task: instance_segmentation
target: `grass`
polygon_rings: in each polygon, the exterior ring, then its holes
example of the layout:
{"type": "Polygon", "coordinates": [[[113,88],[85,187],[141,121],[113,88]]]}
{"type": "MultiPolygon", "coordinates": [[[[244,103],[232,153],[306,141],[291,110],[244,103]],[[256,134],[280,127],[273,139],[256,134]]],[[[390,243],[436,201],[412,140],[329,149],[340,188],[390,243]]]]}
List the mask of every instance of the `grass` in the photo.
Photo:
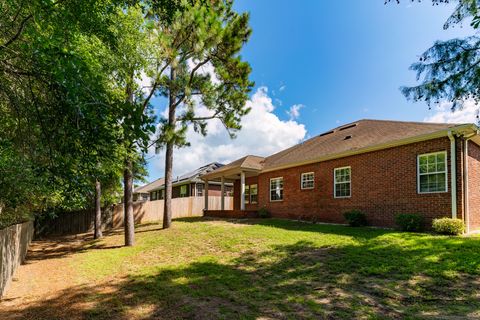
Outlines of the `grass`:
{"type": "MultiPolygon", "coordinates": [[[[123,234],[113,234],[98,242],[92,242],[69,260],[75,270],[77,286],[67,293],[72,301],[81,301],[78,311],[87,319],[133,319],[168,318],[235,319],[361,318],[370,319],[460,319],[480,317],[480,237],[449,237],[426,234],[403,233],[380,229],[308,224],[299,222],[271,219],[238,221],[195,219],[176,220],[170,230],[161,230],[158,224],[145,225],[137,228],[135,248],[120,247],[123,241],[123,234]],[[85,283],[95,284],[95,288],[85,287],[85,283]]],[[[54,298],[41,302],[50,306],[55,305],[54,298]]],[[[31,312],[40,306],[32,306],[31,312]]]]}

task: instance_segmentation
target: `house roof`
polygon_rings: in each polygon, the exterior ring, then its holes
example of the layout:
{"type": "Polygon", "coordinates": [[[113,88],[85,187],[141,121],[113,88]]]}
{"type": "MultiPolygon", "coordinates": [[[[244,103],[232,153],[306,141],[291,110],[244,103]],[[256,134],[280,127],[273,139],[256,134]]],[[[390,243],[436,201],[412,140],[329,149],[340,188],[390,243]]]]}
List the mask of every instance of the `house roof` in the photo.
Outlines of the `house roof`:
{"type": "Polygon", "coordinates": [[[183,175],[177,177],[173,182],[175,184],[181,182],[187,182],[185,181],[194,182],[204,182],[200,179],[199,178],[200,176],[208,173],[223,167],[224,165],[220,163],[216,162],[213,162],[198,168],[194,170],[183,175]]]}
{"type": "Polygon", "coordinates": [[[160,178],[156,180],[155,180],[152,182],[139,187],[135,188],[134,193],[148,193],[153,190],[157,189],[163,185],[164,185],[165,181],[165,179],[164,178],[160,178]]]}
{"type": "Polygon", "coordinates": [[[404,144],[446,136],[448,130],[452,128],[471,127],[471,124],[457,124],[395,121],[363,119],[337,127],[289,148],[265,158],[253,156],[247,156],[237,160],[209,174],[204,178],[215,178],[219,174],[236,168],[243,169],[252,167],[259,171],[270,171],[288,167],[338,158],[362,152],[367,152],[404,144]]]}
{"type": "Polygon", "coordinates": [[[403,140],[434,133],[458,126],[458,124],[415,122],[409,122],[365,119],[343,125],[323,133],[285,150],[279,152],[266,158],[262,170],[268,170],[296,163],[313,161],[320,158],[326,158],[347,152],[351,152],[375,146],[385,145],[403,140]]]}
{"type": "MultiPolygon", "coordinates": [[[[177,177],[173,179],[173,185],[176,185],[184,183],[193,182],[203,182],[199,177],[204,174],[211,172],[224,166],[223,164],[217,162],[213,162],[198,168],[192,171],[177,177]]],[[[165,180],[164,178],[160,178],[152,182],[143,186],[139,187],[134,190],[134,193],[148,193],[152,191],[164,188],[165,180]]]]}
{"type": "Polygon", "coordinates": [[[237,171],[237,172],[242,170],[259,171],[263,168],[263,161],[266,159],[263,157],[251,155],[248,155],[223,166],[220,168],[208,173],[203,174],[202,176],[206,177],[213,173],[216,175],[220,173],[224,173],[226,174],[231,171],[237,171]]]}

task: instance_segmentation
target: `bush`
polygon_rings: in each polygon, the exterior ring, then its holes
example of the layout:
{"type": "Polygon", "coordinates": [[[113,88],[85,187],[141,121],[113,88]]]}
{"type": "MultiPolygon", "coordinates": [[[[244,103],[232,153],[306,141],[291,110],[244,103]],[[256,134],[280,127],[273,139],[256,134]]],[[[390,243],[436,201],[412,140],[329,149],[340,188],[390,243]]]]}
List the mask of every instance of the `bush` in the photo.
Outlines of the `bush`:
{"type": "Polygon", "coordinates": [[[359,210],[353,210],[344,213],[344,216],[350,226],[354,227],[365,226],[367,223],[365,214],[359,210]]]}
{"type": "Polygon", "coordinates": [[[265,207],[260,208],[257,212],[259,217],[262,218],[268,218],[270,217],[270,213],[268,211],[265,207]]]}
{"type": "Polygon", "coordinates": [[[463,233],[465,229],[464,222],[460,219],[445,218],[441,218],[439,219],[434,219],[432,225],[433,230],[438,233],[440,234],[449,235],[459,235],[463,233]]]}
{"type": "Polygon", "coordinates": [[[422,215],[418,214],[397,214],[395,217],[395,221],[402,231],[414,232],[418,232],[422,230],[423,230],[424,221],[424,217],[422,215]]]}

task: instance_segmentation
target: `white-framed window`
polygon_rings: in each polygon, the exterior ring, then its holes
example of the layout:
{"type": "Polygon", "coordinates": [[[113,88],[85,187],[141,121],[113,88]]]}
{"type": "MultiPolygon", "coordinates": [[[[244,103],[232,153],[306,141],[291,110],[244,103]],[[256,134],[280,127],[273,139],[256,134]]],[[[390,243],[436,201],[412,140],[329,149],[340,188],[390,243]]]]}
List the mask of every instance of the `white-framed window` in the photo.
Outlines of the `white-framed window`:
{"type": "Polygon", "coordinates": [[[159,200],[164,200],[165,196],[165,189],[161,189],[159,192],[159,200]]]}
{"type": "Polygon", "coordinates": [[[276,177],[278,178],[274,178],[270,179],[270,201],[282,201],[283,199],[283,177],[276,177]]]}
{"type": "Polygon", "coordinates": [[[447,192],[448,190],[447,175],[447,155],[446,151],[442,151],[433,153],[418,155],[417,160],[417,173],[418,193],[430,193],[447,192]]]}
{"type": "Polygon", "coordinates": [[[309,172],[307,173],[302,173],[301,176],[301,189],[313,189],[314,187],[314,172],[309,172]]]}
{"type": "Polygon", "coordinates": [[[245,185],[244,199],[245,204],[249,204],[250,202],[250,187],[249,185],[245,185]]]}
{"type": "Polygon", "coordinates": [[[180,197],[186,197],[187,195],[187,185],[181,185],[180,188],[180,197]]]}
{"type": "Polygon", "coordinates": [[[200,196],[204,196],[204,184],[200,183],[196,185],[196,193],[197,193],[196,195],[200,197],[200,196]]]}
{"type": "Polygon", "coordinates": [[[257,204],[258,202],[258,186],[257,184],[254,184],[250,185],[250,203],[253,204],[257,204]]]}
{"type": "Polygon", "coordinates": [[[150,200],[153,201],[157,200],[157,191],[154,191],[150,193],[150,200]]]}
{"type": "Polygon", "coordinates": [[[351,196],[351,167],[347,167],[335,168],[334,171],[334,198],[347,198],[351,196]]]}

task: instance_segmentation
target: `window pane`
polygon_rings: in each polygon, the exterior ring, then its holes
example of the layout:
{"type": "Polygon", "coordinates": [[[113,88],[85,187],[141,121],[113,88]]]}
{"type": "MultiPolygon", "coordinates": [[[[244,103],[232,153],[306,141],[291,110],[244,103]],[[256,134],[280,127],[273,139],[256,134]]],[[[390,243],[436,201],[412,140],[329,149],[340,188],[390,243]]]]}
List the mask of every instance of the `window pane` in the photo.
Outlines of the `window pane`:
{"type": "Polygon", "coordinates": [[[256,204],[258,200],[258,195],[257,197],[258,191],[258,187],[255,183],[254,185],[250,185],[250,203],[252,204],[256,204]]]}
{"type": "Polygon", "coordinates": [[[419,192],[444,192],[447,190],[446,179],[446,152],[440,152],[435,154],[425,155],[421,155],[418,162],[419,168],[419,172],[420,176],[418,177],[419,183],[419,192]]]}
{"type": "Polygon", "coordinates": [[[443,162],[441,163],[445,162],[445,153],[438,153],[437,156],[437,162],[443,162]]]}
{"type": "Polygon", "coordinates": [[[340,183],[342,184],[337,184],[335,189],[336,193],[336,197],[349,197],[350,195],[350,183],[340,183]]]}
{"type": "Polygon", "coordinates": [[[301,174],[301,188],[304,189],[313,188],[314,186],[314,174],[312,173],[305,173],[301,174]]]}
{"type": "Polygon", "coordinates": [[[270,200],[274,201],[277,200],[282,200],[283,198],[283,179],[281,178],[277,178],[279,179],[272,179],[270,183],[270,200]]]}
{"type": "Polygon", "coordinates": [[[420,173],[427,173],[427,165],[425,164],[423,165],[422,163],[419,168],[420,173]]]}

